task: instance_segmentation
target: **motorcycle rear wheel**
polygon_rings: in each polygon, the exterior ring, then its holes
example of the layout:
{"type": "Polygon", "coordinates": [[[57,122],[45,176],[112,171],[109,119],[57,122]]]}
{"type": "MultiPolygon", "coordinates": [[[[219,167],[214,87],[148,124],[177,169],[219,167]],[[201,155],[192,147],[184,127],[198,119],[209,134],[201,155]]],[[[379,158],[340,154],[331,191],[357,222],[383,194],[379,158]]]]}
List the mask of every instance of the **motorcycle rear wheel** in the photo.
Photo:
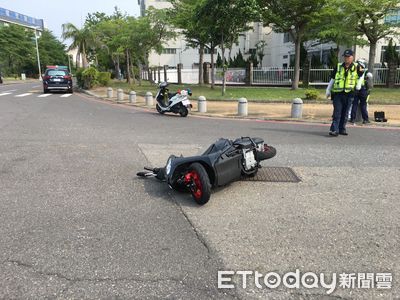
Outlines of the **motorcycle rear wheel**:
{"type": "Polygon", "coordinates": [[[182,106],[181,105],[179,112],[179,113],[181,117],[185,117],[187,116],[189,112],[187,108],[188,107],[182,106]]]}
{"type": "Polygon", "coordinates": [[[210,182],[209,177],[204,167],[199,163],[194,163],[190,165],[185,177],[187,179],[192,182],[191,194],[193,198],[197,204],[202,205],[206,204],[209,200],[211,195],[211,186],[210,182]]]}

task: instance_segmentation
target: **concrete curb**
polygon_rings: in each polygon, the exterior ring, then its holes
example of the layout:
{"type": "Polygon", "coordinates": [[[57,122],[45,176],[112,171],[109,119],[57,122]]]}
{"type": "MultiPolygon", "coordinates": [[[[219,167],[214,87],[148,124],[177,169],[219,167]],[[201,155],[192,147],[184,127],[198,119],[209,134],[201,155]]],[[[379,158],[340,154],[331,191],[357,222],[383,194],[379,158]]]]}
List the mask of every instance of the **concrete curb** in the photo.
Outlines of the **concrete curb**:
{"type": "MultiPolygon", "coordinates": [[[[329,121],[315,119],[313,120],[307,119],[285,118],[276,118],[245,116],[247,117],[239,116],[230,116],[222,114],[212,113],[200,113],[196,111],[191,111],[189,115],[196,117],[212,118],[216,118],[238,120],[264,121],[275,122],[287,122],[303,124],[314,124],[329,125],[332,123],[329,121]]],[[[84,93],[97,99],[118,105],[122,105],[137,108],[146,111],[156,111],[156,108],[149,108],[146,104],[140,105],[136,103],[134,104],[127,102],[118,102],[111,99],[105,98],[94,93],[88,90],[77,88],[77,91],[84,93]]],[[[348,126],[358,128],[400,128],[400,125],[394,124],[377,124],[363,125],[352,125],[348,124],[348,126]]],[[[234,100],[221,100],[227,102],[238,101],[234,100]]]]}

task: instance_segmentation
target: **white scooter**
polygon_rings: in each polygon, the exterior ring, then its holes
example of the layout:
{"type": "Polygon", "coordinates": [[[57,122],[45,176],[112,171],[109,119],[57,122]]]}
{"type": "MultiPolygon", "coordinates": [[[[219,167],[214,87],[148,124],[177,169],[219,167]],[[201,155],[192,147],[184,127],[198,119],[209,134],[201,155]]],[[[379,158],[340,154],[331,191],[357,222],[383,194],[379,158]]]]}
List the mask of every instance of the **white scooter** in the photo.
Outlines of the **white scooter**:
{"type": "Polygon", "coordinates": [[[180,114],[183,118],[187,116],[192,106],[188,97],[192,95],[191,90],[187,89],[181,90],[176,93],[169,93],[168,86],[168,82],[163,82],[159,84],[159,88],[158,92],[156,96],[156,102],[157,100],[156,107],[157,111],[161,114],[168,112],[172,112],[176,114],[180,114]]]}

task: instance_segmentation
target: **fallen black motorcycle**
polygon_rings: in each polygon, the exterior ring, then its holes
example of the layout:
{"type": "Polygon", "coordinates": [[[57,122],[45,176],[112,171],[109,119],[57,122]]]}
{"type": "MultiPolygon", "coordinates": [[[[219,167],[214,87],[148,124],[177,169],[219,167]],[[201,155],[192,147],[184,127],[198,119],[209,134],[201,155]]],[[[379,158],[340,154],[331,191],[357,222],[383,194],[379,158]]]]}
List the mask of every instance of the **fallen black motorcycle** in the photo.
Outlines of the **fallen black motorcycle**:
{"type": "Polygon", "coordinates": [[[264,160],[272,158],[276,155],[276,149],[264,143],[264,139],[258,138],[242,137],[233,141],[228,139],[221,138],[210,146],[203,154],[198,156],[184,157],[170,156],[165,167],[161,168],[150,168],[144,167],[145,171],[137,173],[137,176],[144,177],[154,177],[162,181],[166,181],[170,187],[178,191],[188,191],[199,205],[203,205],[209,201],[212,187],[219,187],[240,179],[244,176],[255,176],[261,167],[260,162],[264,160]]]}

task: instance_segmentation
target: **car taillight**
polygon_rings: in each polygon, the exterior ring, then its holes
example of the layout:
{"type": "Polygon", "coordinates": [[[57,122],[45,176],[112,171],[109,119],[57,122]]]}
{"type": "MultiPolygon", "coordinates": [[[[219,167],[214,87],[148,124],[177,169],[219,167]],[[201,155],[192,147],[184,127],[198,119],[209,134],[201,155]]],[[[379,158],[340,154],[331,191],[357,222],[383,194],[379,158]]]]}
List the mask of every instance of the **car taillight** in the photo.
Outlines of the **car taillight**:
{"type": "Polygon", "coordinates": [[[52,77],[48,76],[45,76],[44,75],[43,80],[48,80],[52,77]]]}
{"type": "Polygon", "coordinates": [[[64,79],[71,80],[71,76],[63,76],[64,79]]]}

